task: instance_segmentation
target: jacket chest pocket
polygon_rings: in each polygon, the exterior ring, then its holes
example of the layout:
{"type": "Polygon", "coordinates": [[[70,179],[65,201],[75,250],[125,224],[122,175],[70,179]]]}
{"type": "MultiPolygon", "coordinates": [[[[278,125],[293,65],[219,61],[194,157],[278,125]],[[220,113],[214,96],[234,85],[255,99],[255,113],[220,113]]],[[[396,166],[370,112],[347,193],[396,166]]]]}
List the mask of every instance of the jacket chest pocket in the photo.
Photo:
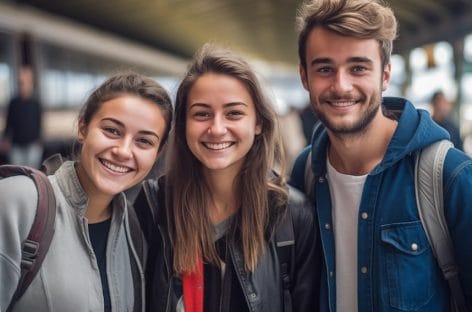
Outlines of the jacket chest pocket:
{"type": "Polygon", "coordinates": [[[433,255],[422,226],[421,221],[408,222],[385,225],[381,227],[381,238],[383,245],[383,266],[387,280],[387,287],[388,299],[392,308],[402,311],[414,311],[425,305],[432,299],[439,282],[436,261],[433,255]]]}

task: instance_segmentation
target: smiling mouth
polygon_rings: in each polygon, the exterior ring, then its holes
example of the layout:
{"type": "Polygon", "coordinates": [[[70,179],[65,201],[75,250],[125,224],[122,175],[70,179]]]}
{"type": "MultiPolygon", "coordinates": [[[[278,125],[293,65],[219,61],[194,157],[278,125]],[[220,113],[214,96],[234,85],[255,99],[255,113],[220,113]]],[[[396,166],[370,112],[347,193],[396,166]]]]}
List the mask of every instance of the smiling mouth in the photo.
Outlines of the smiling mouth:
{"type": "Polygon", "coordinates": [[[204,142],[203,145],[207,148],[213,150],[222,150],[228,148],[234,144],[233,142],[218,143],[214,143],[204,142]]]}
{"type": "Polygon", "coordinates": [[[102,164],[103,165],[110,170],[117,173],[127,173],[131,171],[132,171],[132,169],[128,167],[123,166],[119,166],[112,163],[104,159],[100,159],[102,158],[99,159],[102,164]]]}
{"type": "Polygon", "coordinates": [[[326,102],[330,105],[336,107],[346,107],[354,105],[358,102],[354,100],[327,100],[326,102]]]}

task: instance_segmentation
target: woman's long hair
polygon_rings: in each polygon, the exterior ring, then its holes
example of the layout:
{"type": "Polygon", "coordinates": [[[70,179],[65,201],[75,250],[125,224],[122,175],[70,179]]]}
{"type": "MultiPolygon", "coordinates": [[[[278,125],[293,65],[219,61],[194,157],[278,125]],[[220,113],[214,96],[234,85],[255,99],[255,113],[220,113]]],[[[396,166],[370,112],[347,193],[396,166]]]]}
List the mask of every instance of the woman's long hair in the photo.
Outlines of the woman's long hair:
{"type": "Polygon", "coordinates": [[[219,265],[220,261],[213,240],[213,227],[208,216],[207,209],[211,200],[209,187],[204,178],[201,163],[192,153],[186,142],[186,127],[187,97],[197,79],[208,73],[216,73],[230,76],[237,79],[245,85],[254,101],[257,121],[262,125],[261,134],[257,135],[253,145],[249,151],[234,184],[237,191],[236,198],[240,198],[240,206],[232,227],[237,232],[244,257],[245,269],[252,272],[263,253],[266,242],[273,232],[274,216],[279,215],[270,211],[283,210],[287,201],[287,193],[283,176],[272,172],[275,166],[283,173],[284,165],[282,150],[279,139],[276,115],[263,93],[255,74],[244,60],[225,49],[207,43],[195,55],[187,73],[180,84],[176,96],[174,125],[170,140],[166,181],[166,204],[170,234],[174,255],[173,262],[174,270],[179,273],[195,272],[199,256],[209,263],[219,265]]]}

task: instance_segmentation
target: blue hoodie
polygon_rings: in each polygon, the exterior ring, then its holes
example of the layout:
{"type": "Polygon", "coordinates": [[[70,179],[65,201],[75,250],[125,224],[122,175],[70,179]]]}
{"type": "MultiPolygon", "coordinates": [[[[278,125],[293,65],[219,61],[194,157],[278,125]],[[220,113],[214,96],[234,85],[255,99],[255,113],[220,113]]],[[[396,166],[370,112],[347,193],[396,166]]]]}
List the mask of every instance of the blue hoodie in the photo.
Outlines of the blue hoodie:
{"type": "MultiPolygon", "coordinates": [[[[414,168],[415,152],[437,141],[450,138],[448,133],[432,121],[428,112],[416,109],[410,102],[399,98],[384,98],[383,103],[385,109],[398,115],[398,125],[388,146],[383,159],[367,176],[362,195],[358,216],[358,311],[366,312],[401,311],[449,311],[449,290],[430,248],[417,211],[414,181],[414,168]],[[414,250],[410,249],[413,243],[419,246],[414,250]]],[[[461,281],[468,306],[472,306],[472,160],[458,149],[450,149],[447,155],[443,173],[445,213],[455,250],[456,261],[459,267],[461,281]]],[[[336,311],[336,281],[334,235],[332,228],[332,216],[330,192],[326,174],[327,150],[329,139],[325,128],[321,126],[315,130],[311,147],[312,151],[312,168],[315,178],[315,203],[318,216],[323,255],[320,306],[321,311],[336,311]]],[[[304,190],[304,164],[306,157],[306,150],[297,159],[291,178],[291,183],[296,187],[304,190]]]]}

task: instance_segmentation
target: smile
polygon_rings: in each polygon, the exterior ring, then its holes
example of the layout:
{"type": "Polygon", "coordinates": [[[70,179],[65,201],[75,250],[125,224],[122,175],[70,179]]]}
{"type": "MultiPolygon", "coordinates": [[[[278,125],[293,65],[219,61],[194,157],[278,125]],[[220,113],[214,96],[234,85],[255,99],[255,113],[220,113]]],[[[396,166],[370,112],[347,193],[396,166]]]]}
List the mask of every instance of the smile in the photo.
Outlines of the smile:
{"type": "Polygon", "coordinates": [[[228,148],[234,144],[235,143],[230,142],[220,143],[214,143],[204,142],[203,145],[207,148],[213,150],[222,150],[228,148]]]}
{"type": "Polygon", "coordinates": [[[357,102],[353,100],[342,100],[340,101],[326,101],[331,105],[337,107],[346,107],[351,106],[356,104],[357,102]]]}
{"type": "Polygon", "coordinates": [[[102,164],[107,168],[112,171],[119,173],[126,173],[132,171],[132,169],[128,167],[123,166],[119,166],[112,163],[104,159],[99,159],[102,164]]]}

